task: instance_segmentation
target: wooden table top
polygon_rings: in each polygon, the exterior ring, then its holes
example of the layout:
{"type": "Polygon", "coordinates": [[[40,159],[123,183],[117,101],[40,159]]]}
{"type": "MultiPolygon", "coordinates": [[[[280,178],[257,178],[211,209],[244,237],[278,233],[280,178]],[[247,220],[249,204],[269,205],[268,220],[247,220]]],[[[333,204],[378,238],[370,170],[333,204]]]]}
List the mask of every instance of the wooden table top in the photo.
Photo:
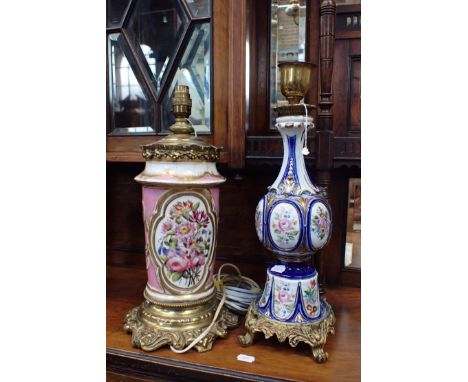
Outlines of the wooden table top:
{"type": "Polygon", "coordinates": [[[325,349],[329,354],[329,360],[324,364],[318,364],[313,361],[310,347],[302,343],[296,348],[292,348],[286,343],[279,343],[275,337],[266,340],[261,333],[257,334],[251,347],[243,348],[237,343],[237,335],[244,333],[242,318],[240,326],[230,331],[226,339],[217,339],[211,351],[202,354],[192,350],[184,354],[176,354],[166,347],[150,353],[131,347],[131,336],[123,331],[123,320],[128,310],[143,302],[143,292],[146,282],[146,271],[143,263],[131,265],[107,265],[107,366],[110,371],[139,377],[143,380],[155,379],[164,381],[181,380],[232,381],[236,380],[253,381],[344,381],[351,382],[360,380],[360,289],[340,287],[327,289],[327,300],[333,308],[336,316],[335,335],[329,335],[325,349]],[[237,361],[237,355],[241,353],[254,356],[255,360],[252,364],[237,361]]]}

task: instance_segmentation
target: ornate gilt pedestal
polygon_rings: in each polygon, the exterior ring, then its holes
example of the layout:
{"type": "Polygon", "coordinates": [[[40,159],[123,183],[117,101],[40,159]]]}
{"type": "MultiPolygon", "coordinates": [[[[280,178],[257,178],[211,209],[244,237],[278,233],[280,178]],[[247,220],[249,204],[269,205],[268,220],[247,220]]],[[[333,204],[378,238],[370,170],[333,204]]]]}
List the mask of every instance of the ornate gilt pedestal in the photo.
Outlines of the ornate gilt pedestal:
{"type": "Polygon", "coordinates": [[[262,332],[267,339],[275,334],[280,342],[284,342],[288,337],[290,345],[294,347],[302,341],[310,345],[314,359],[318,362],[326,362],[328,355],[323,349],[329,333],[334,333],[335,316],[331,307],[324,299],[320,298],[317,271],[311,264],[311,257],[325,246],[330,239],[332,226],[331,209],[324,194],[311,180],[308,176],[303,155],[304,143],[308,128],[312,126],[311,112],[314,106],[298,103],[311,85],[312,64],[295,62],[280,64],[282,93],[288,98],[289,104],[275,108],[278,114],[276,126],[282,136],[284,151],[282,166],[279,175],[258,204],[255,213],[255,224],[258,237],[262,244],[277,257],[278,262],[268,268],[266,281],[262,296],[250,306],[246,319],[246,334],[239,337],[240,343],[245,346],[251,345],[256,332],[262,332]]]}
{"type": "Polygon", "coordinates": [[[314,322],[297,324],[284,323],[267,317],[258,310],[255,301],[251,306],[245,320],[246,333],[238,337],[242,346],[250,346],[253,342],[254,337],[257,332],[263,333],[266,339],[271,337],[276,334],[277,339],[283,343],[287,338],[290,346],[296,347],[299,342],[304,342],[311,346],[313,357],[318,363],[324,363],[328,358],[328,353],[323,350],[325,344],[329,333],[334,334],[335,317],[331,307],[323,298],[322,300],[322,314],[320,318],[314,322]]]}
{"type": "MultiPolygon", "coordinates": [[[[124,329],[132,334],[132,345],[150,352],[164,345],[168,345],[177,350],[183,349],[201,334],[212,322],[219,302],[215,295],[213,278],[219,205],[219,185],[226,180],[217,171],[215,162],[219,157],[220,149],[207,144],[191,135],[193,128],[187,121],[192,106],[188,86],[176,86],[173,101],[173,112],[177,120],[171,127],[172,134],[154,143],[142,147],[146,165],[144,171],[134,179],[142,185],[143,205],[143,216],[146,246],[145,251],[148,280],[144,293],[145,300],[141,305],[130,310],[124,319],[124,329]]],[[[238,317],[223,308],[208,334],[194,346],[199,352],[211,350],[215,338],[227,336],[227,329],[237,325],[238,317]]]]}

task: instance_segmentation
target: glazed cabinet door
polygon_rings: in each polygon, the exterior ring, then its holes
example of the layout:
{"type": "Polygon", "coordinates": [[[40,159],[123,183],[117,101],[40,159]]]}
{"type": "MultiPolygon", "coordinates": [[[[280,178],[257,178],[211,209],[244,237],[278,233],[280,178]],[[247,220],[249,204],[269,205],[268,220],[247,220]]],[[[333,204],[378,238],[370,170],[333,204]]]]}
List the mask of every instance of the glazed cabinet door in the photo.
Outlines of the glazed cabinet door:
{"type": "Polygon", "coordinates": [[[190,120],[196,131],[206,142],[223,147],[221,162],[236,167],[243,166],[242,135],[243,129],[238,129],[243,123],[245,97],[242,96],[245,86],[242,80],[245,70],[245,1],[181,0],[107,0],[107,13],[107,161],[141,162],[140,145],[156,141],[156,135],[168,134],[168,127],[175,121],[171,111],[171,99],[176,85],[189,85],[192,101],[192,110],[190,120]]]}

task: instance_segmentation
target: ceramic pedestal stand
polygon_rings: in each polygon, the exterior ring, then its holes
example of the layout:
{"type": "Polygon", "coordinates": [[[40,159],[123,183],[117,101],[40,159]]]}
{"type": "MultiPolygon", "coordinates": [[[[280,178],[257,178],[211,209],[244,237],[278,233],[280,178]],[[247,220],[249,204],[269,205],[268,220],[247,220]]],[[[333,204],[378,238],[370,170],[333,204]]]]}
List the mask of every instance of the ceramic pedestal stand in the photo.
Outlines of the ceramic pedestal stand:
{"type": "Polygon", "coordinates": [[[323,350],[328,333],[334,333],[335,316],[331,307],[319,294],[317,270],[310,264],[311,256],[328,243],[331,233],[332,224],[330,207],[325,197],[309,178],[306,169],[303,155],[304,141],[307,128],[312,126],[311,112],[314,106],[298,104],[310,85],[311,64],[295,62],[280,64],[282,93],[289,99],[290,104],[276,107],[278,115],[276,125],[283,139],[284,153],[282,165],[279,175],[265,196],[260,200],[255,213],[255,224],[258,237],[264,246],[275,254],[279,262],[269,267],[267,274],[267,280],[261,297],[250,306],[245,322],[246,334],[238,337],[240,342],[244,347],[252,344],[255,333],[261,332],[268,338],[276,334],[279,341],[289,340],[289,344],[294,347],[301,341],[311,345],[313,357],[317,362],[325,362],[329,355],[323,350]]]}
{"type": "MultiPolygon", "coordinates": [[[[141,305],[130,310],[125,318],[124,329],[132,335],[132,345],[147,351],[151,351],[168,344],[175,350],[181,350],[198,337],[211,323],[219,303],[216,297],[213,282],[219,203],[219,185],[226,180],[217,171],[215,162],[219,157],[219,148],[205,144],[199,139],[192,136],[193,128],[187,121],[191,110],[191,100],[187,86],[176,86],[173,101],[173,111],[177,121],[169,128],[174,133],[152,144],[141,146],[146,163],[144,171],[134,179],[142,185],[143,203],[143,214],[146,247],[145,251],[148,279],[144,294],[145,300],[141,305]]],[[[195,349],[201,352],[210,350],[215,339],[227,336],[227,328],[237,326],[238,317],[223,307],[214,325],[208,334],[196,344],[195,349]]]]}

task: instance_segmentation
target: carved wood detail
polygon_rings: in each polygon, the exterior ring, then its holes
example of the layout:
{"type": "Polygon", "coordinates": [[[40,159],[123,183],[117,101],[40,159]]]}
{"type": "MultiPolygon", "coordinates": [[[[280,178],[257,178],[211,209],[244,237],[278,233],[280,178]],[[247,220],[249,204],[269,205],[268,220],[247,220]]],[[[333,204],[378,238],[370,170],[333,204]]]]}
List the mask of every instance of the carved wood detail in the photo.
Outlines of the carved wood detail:
{"type": "MultiPolygon", "coordinates": [[[[333,166],[333,114],[332,110],[333,105],[331,88],[333,68],[334,42],[335,27],[336,5],[334,0],[323,0],[320,6],[320,91],[316,141],[317,149],[316,159],[317,171],[317,182],[319,186],[326,188],[330,185],[331,179],[331,170],[333,166]]],[[[320,279],[320,291],[324,294],[324,286],[326,283],[326,275],[325,268],[327,251],[320,251],[316,257],[316,261],[320,279]]]]}
{"type": "Polygon", "coordinates": [[[333,105],[331,87],[333,68],[335,21],[336,5],[334,0],[325,0],[321,3],[320,10],[320,92],[317,131],[317,156],[318,184],[323,187],[328,187],[330,183],[330,170],[333,164],[332,140],[333,134],[333,113],[331,109],[333,105]]]}
{"type": "Polygon", "coordinates": [[[361,30],[361,14],[360,3],[355,5],[347,5],[341,6],[337,8],[336,25],[336,39],[345,38],[360,38],[361,30]]]}
{"type": "Polygon", "coordinates": [[[360,133],[361,129],[361,55],[355,55],[351,54],[349,57],[349,80],[348,103],[348,121],[347,126],[349,132],[356,132],[360,133]]]}
{"type": "Polygon", "coordinates": [[[361,151],[361,142],[360,137],[334,137],[334,148],[333,146],[334,154],[334,160],[337,161],[356,160],[360,161],[361,151]]]}
{"type": "MultiPolygon", "coordinates": [[[[257,158],[264,159],[283,159],[283,144],[281,136],[246,136],[246,158],[249,159],[257,158]]],[[[316,150],[316,146],[314,138],[314,134],[309,134],[307,144],[310,154],[305,157],[305,159],[315,159],[316,150]]]]}

